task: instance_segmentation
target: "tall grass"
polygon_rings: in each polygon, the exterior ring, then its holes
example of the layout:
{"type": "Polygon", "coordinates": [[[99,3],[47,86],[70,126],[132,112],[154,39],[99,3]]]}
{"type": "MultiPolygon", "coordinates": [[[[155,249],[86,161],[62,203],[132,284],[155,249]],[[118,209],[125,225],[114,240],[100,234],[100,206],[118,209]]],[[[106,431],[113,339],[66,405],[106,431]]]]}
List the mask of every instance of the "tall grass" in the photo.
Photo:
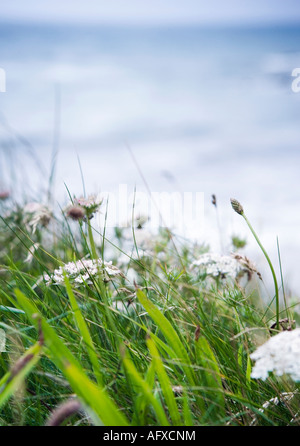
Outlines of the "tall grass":
{"type": "MultiPolygon", "coordinates": [[[[272,375],[265,381],[252,379],[250,353],[273,334],[270,327],[286,309],[266,302],[259,280],[255,275],[243,282],[222,277],[215,280],[191,267],[193,261],[209,248],[178,238],[163,228],[153,236],[150,253],[141,250],[136,235],[144,229],[135,228],[133,223],[131,242],[125,237],[124,230],[117,229],[115,237],[109,238],[95,227],[93,219],[71,221],[63,210],[55,214],[47,224],[41,220],[34,233],[26,218],[23,207],[2,201],[0,227],[0,326],[6,334],[6,348],[0,355],[0,425],[45,425],[57,407],[75,397],[82,408],[64,421],[71,425],[129,425],[174,426],[231,425],[238,426],[261,425],[299,425],[299,386],[287,376],[279,377],[272,375]],[[65,271],[62,283],[47,284],[45,277],[59,267],[84,258],[111,260],[124,274],[108,277],[102,267],[79,283],[65,271]]],[[[297,320],[297,315],[290,306],[289,315],[297,320]]]]}

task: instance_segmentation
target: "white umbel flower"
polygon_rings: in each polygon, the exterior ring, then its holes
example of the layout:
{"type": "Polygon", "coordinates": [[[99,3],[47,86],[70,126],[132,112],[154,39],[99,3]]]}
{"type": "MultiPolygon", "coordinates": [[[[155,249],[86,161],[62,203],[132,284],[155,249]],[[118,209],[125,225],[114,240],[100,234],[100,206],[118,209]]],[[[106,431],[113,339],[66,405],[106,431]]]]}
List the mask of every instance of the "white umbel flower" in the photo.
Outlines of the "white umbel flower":
{"type": "Polygon", "coordinates": [[[114,277],[119,276],[124,276],[122,272],[115,266],[110,262],[102,261],[102,259],[82,259],[75,262],[70,262],[62,266],[57,269],[50,275],[44,273],[44,279],[47,285],[54,284],[60,284],[64,283],[64,272],[70,280],[76,284],[81,284],[86,283],[90,284],[92,281],[91,279],[99,274],[99,272],[103,271],[105,276],[105,280],[109,280],[114,277]]]}
{"type": "Polygon", "coordinates": [[[256,363],[252,370],[251,377],[255,379],[259,379],[266,380],[270,371],[279,376],[287,374],[295,381],[300,381],[300,328],[290,331],[283,331],[269,339],[267,342],[262,345],[253,353],[250,356],[256,363]]]}
{"type": "Polygon", "coordinates": [[[204,273],[215,278],[219,277],[221,278],[230,277],[234,279],[237,277],[242,270],[241,264],[235,259],[229,256],[212,253],[207,253],[200,255],[200,257],[192,263],[192,268],[199,267],[200,272],[204,273]]]}

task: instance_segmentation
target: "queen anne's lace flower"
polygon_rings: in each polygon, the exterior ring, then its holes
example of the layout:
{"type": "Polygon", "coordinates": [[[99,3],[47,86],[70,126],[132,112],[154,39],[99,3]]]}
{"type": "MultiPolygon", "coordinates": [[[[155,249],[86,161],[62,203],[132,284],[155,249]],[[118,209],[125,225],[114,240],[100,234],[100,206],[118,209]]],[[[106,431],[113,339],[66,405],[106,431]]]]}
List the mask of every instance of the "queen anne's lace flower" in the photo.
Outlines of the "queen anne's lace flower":
{"type": "Polygon", "coordinates": [[[50,275],[44,273],[44,279],[47,285],[54,284],[60,284],[64,283],[64,272],[71,281],[79,285],[85,283],[89,284],[92,283],[92,278],[99,274],[99,273],[103,271],[105,276],[105,280],[109,280],[114,277],[119,276],[123,277],[123,273],[115,266],[110,262],[103,262],[102,259],[93,260],[89,259],[84,259],[74,262],[70,262],[61,267],[57,269],[50,275]]]}
{"type": "Polygon", "coordinates": [[[256,363],[252,370],[251,377],[255,379],[260,379],[265,380],[268,376],[269,372],[272,372],[279,376],[285,374],[289,374],[294,381],[300,381],[300,328],[290,331],[283,331],[269,339],[267,342],[262,345],[253,353],[250,356],[256,363]]]}
{"type": "Polygon", "coordinates": [[[223,278],[227,277],[236,278],[242,270],[240,263],[235,259],[229,256],[211,253],[205,253],[192,263],[192,268],[199,267],[200,271],[209,276],[223,278]]]}
{"type": "Polygon", "coordinates": [[[227,278],[238,279],[246,274],[249,281],[251,278],[253,273],[257,274],[260,279],[261,277],[260,273],[256,269],[255,265],[246,257],[241,256],[236,254],[231,255],[231,256],[214,253],[207,253],[200,255],[200,257],[191,264],[192,269],[197,268],[200,273],[215,278],[219,278],[223,279],[227,278]]]}

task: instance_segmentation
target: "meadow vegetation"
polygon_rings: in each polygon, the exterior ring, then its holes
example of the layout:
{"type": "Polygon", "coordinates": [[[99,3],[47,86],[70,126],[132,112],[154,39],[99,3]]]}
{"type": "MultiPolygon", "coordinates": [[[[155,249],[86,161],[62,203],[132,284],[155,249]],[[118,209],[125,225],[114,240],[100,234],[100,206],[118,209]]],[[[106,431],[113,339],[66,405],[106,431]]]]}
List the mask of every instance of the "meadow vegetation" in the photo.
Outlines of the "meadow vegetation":
{"type": "MultiPolygon", "coordinates": [[[[277,276],[266,252],[266,274],[272,274],[274,281],[273,297],[266,295],[263,275],[245,255],[247,248],[245,240],[234,235],[227,256],[211,253],[209,247],[176,236],[166,227],[152,233],[147,226],[147,220],[133,214],[127,228],[115,228],[113,235],[96,224],[97,212],[106,213],[106,203],[95,196],[76,198],[71,195],[69,206],[50,209],[47,202],[27,201],[19,204],[3,192],[0,205],[0,425],[37,425],[176,426],[258,426],[299,425],[299,384],[287,374],[269,373],[266,379],[253,378],[254,360],[249,356],[261,345],[284,330],[294,330],[299,319],[296,299],[293,304],[284,293],[284,282],[277,276]]],[[[232,205],[241,218],[243,211],[234,199],[232,205]]],[[[254,230],[250,228],[258,242],[257,249],[263,249],[254,230]]]]}

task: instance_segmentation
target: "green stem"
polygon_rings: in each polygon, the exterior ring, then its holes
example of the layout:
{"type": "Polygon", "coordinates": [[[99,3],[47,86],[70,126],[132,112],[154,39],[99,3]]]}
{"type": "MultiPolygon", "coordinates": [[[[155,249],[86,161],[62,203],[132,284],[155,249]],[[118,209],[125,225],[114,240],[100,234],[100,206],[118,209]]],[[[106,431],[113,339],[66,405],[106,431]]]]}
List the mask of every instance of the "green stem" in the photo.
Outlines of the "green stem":
{"type": "Polygon", "coordinates": [[[95,261],[98,258],[95,244],[93,235],[92,230],[91,224],[89,218],[87,222],[88,228],[88,233],[90,244],[92,257],[95,261]]]}
{"type": "Polygon", "coordinates": [[[279,329],[279,294],[278,285],[275,272],[273,266],[269,257],[267,253],[261,243],[258,237],[250,223],[243,211],[241,214],[245,220],[248,226],[256,240],[262,251],[270,267],[273,278],[275,288],[276,308],[276,327],[278,331],[279,329]]]}
{"type": "MultiPolygon", "coordinates": [[[[104,273],[105,272],[101,271],[101,267],[99,267],[99,281],[97,282],[102,300],[103,300],[105,308],[105,312],[107,317],[108,324],[110,328],[114,334],[114,337],[118,346],[120,342],[114,322],[109,309],[109,304],[107,296],[105,284],[104,285],[102,274],[104,277],[104,273]]],[[[88,229],[88,233],[90,244],[92,259],[97,260],[98,258],[96,248],[92,231],[92,227],[89,218],[87,222],[88,229]]]]}
{"type": "Polygon", "coordinates": [[[287,317],[291,324],[292,324],[292,318],[289,312],[288,306],[286,298],[284,284],[282,268],[280,251],[278,237],[277,238],[277,246],[279,263],[280,273],[281,278],[282,290],[284,302],[285,307],[286,311],[287,317]]]}

